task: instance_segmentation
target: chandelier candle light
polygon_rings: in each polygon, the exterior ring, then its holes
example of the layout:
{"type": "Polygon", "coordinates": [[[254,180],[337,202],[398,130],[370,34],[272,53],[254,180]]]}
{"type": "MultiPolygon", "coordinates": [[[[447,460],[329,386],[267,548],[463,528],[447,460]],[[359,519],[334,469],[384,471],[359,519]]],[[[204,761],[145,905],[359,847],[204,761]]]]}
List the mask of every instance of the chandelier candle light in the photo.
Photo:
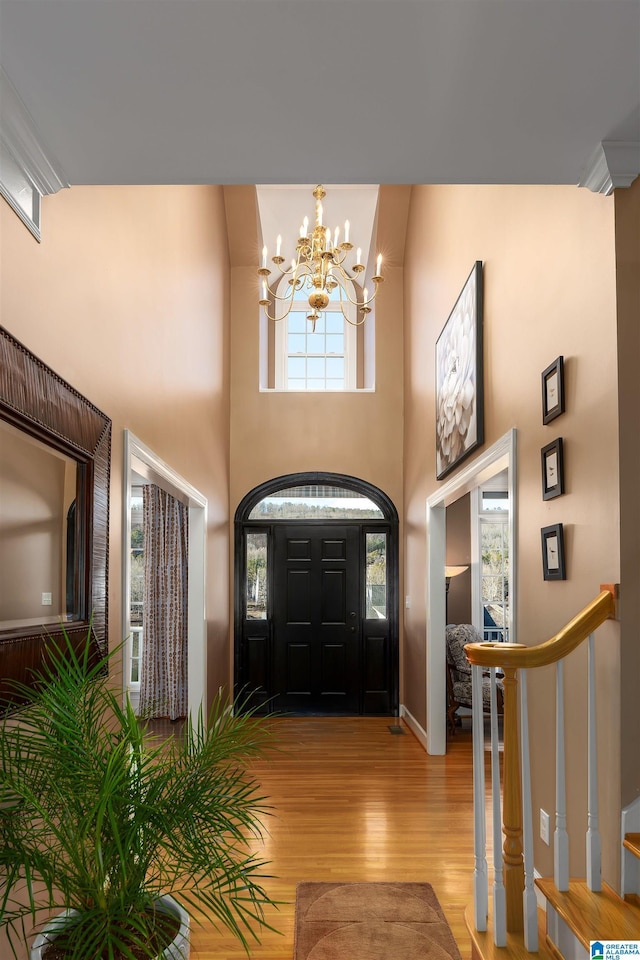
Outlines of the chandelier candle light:
{"type": "Polygon", "coordinates": [[[374,285],[373,293],[369,295],[367,287],[360,288],[359,279],[366,269],[361,262],[361,248],[357,249],[356,261],[349,271],[344,262],[354,245],[349,241],[350,224],[347,219],[344,226],[344,240],[339,243],[340,228],[336,227],[332,237],[332,231],[323,224],[323,200],[327,193],[321,184],[312,192],[316,202],[315,227],[310,235],[308,218],[304,217],[296,247],[296,255],[291,261],[290,267],[284,268],[285,258],[281,255],[282,239],[279,235],[276,242],[276,255],[271,258],[281,277],[286,278],[286,292],[280,296],[269,283],[270,270],[267,266],[268,251],[265,245],[262,251],[262,264],[258,271],[262,287],[262,295],[259,302],[270,320],[280,321],[286,318],[291,311],[296,292],[302,289],[309,291],[308,301],[310,310],[306,317],[311,323],[313,332],[320,314],[329,304],[331,292],[338,288],[340,297],[340,307],[345,320],[353,325],[361,325],[371,310],[370,305],[376,296],[379,284],[383,282],[381,271],[382,255],[378,254],[376,264],[376,274],[371,278],[374,285]],[[347,303],[351,303],[356,309],[356,320],[349,317],[346,311],[347,303]],[[352,284],[354,291],[362,289],[362,299],[351,293],[352,284]],[[277,316],[279,303],[283,311],[281,315],[277,316]],[[268,311],[273,302],[273,315],[268,311]]]}

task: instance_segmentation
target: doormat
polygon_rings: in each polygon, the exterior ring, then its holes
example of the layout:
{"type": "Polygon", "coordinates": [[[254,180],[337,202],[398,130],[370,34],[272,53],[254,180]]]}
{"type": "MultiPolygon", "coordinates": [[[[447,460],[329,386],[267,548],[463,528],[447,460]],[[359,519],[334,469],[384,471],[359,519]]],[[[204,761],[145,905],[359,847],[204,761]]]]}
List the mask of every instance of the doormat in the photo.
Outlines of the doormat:
{"type": "Polygon", "coordinates": [[[432,886],[428,883],[398,882],[333,883],[325,882],[302,882],[297,885],[294,944],[294,960],[426,960],[461,960],[460,953],[432,886]]]}

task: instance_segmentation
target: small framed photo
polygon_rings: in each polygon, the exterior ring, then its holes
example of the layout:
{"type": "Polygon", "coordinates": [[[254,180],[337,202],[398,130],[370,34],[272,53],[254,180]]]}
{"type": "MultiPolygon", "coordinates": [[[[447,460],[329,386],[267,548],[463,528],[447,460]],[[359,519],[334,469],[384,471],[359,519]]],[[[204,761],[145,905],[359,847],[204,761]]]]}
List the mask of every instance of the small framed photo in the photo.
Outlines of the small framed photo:
{"type": "Polygon", "coordinates": [[[542,492],[543,500],[549,500],[561,496],[564,492],[564,471],[563,448],[563,440],[561,437],[541,448],[542,492]]]}
{"type": "Polygon", "coordinates": [[[542,372],[542,400],[543,424],[547,424],[563,413],[565,409],[564,380],[564,356],[560,356],[542,372]]]}
{"type": "Polygon", "coordinates": [[[541,528],[543,574],[544,580],[566,580],[566,575],[563,528],[562,522],[541,528]]]}

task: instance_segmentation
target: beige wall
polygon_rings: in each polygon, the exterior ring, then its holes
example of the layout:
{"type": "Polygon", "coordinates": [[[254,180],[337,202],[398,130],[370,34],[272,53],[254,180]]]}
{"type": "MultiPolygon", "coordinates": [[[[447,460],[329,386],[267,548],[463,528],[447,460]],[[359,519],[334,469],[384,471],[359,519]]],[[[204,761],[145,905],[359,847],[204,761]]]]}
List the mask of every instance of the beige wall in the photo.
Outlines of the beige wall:
{"type": "Polygon", "coordinates": [[[113,420],[110,525],[109,618],[111,644],[120,642],[122,627],[121,555],[123,451],[123,431],[126,427],[208,498],[208,572],[207,585],[209,690],[228,680],[228,421],[228,257],[222,188],[205,186],[74,187],[42,200],[43,242],[38,245],[4,201],[0,201],[2,276],[0,312],[1,324],[113,420]]]}
{"type": "Polygon", "coordinates": [[[640,362],[640,178],[628,189],[615,192],[616,266],[619,356],[618,365],[620,400],[619,428],[620,446],[620,508],[624,521],[621,528],[621,609],[623,617],[621,625],[621,752],[627,762],[622,764],[622,801],[623,807],[640,797],[640,766],[638,745],[640,741],[640,711],[638,707],[638,680],[640,676],[640,644],[639,640],[640,608],[640,392],[638,382],[640,362]]]}
{"type": "MultiPolygon", "coordinates": [[[[514,427],[518,429],[518,641],[532,645],[550,637],[599,591],[599,583],[619,580],[619,531],[614,200],[569,187],[467,186],[414,186],[408,225],[405,285],[405,591],[414,598],[405,619],[406,705],[423,725],[426,717],[425,664],[425,500],[437,487],[434,465],[434,344],[475,259],[484,261],[485,301],[484,319],[485,447],[514,427]],[[541,419],[541,371],[560,354],[565,356],[567,413],[545,427],[541,419]],[[565,523],[568,578],[564,583],[542,581],[540,527],[556,522],[565,523]],[[546,503],[541,498],[540,448],[559,435],[565,442],[566,495],[546,503]]],[[[620,794],[619,625],[607,624],[599,633],[598,676],[603,768],[601,775],[601,813],[605,834],[605,877],[616,884],[620,794]]],[[[577,722],[568,738],[569,774],[568,800],[574,837],[570,869],[583,875],[585,812],[580,805],[586,789],[584,651],[573,654],[567,687],[567,713],[577,722]]],[[[553,673],[544,669],[531,685],[531,718],[535,739],[533,749],[534,809],[555,810],[553,760],[549,745],[553,736],[553,673]]],[[[546,873],[552,869],[550,849],[536,840],[536,867],[546,873]]]]}
{"type": "Polygon", "coordinates": [[[447,598],[447,623],[472,623],[471,596],[471,496],[467,494],[446,507],[446,564],[453,566],[469,565],[469,569],[451,578],[447,598]]]}

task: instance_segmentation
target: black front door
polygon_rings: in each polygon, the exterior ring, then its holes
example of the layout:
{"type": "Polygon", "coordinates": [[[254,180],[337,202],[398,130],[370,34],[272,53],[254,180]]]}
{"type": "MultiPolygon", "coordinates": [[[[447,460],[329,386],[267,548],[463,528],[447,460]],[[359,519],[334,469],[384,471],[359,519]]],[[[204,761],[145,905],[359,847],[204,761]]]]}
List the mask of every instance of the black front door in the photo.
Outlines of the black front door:
{"type": "Polygon", "coordinates": [[[324,524],[320,525],[284,523],[274,526],[273,633],[273,689],[276,695],[272,705],[276,710],[297,713],[340,714],[358,714],[361,710],[360,697],[361,655],[360,585],[360,540],[357,526],[324,524]]]}
{"type": "Polygon", "coordinates": [[[392,716],[399,708],[398,582],[398,521],[394,505],[381,491],[356,478],[333,474],[308,473],[276,478],[249,492],[238,506],[235,518],[235,640],[234,688],[243,709],[294,714],[392,716]]]}

